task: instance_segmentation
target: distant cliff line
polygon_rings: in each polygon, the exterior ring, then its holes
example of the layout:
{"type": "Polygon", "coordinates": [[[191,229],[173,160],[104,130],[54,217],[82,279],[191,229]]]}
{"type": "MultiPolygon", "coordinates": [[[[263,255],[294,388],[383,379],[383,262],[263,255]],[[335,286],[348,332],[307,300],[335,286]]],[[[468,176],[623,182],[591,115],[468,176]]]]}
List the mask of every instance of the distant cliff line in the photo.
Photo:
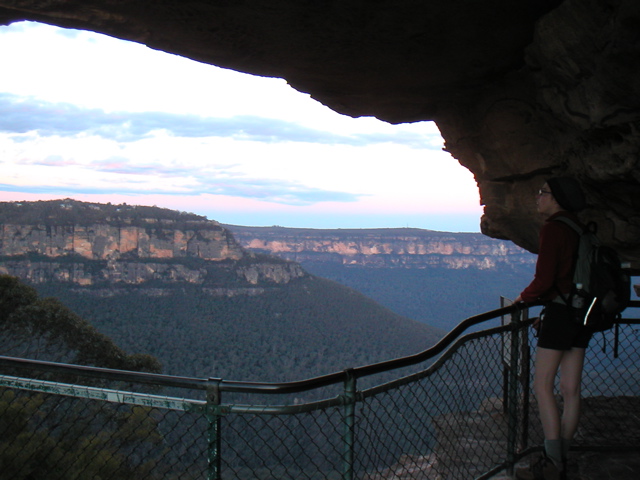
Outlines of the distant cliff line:
{"type": "Polygon", "coordinates": [[[247,227],[221,224],[194,214],[155,207],[101,204],[64,199],[51,201],[0,203],[0,273],[8,273],[33,282],[61,281],[87,286],[112,283],[143,284],[152,281],[173,283],[184,282],[218,288],[229,282],[241,282],[235,287],[258,286],[264,282],[282,284],[306,275],[300,264],[331,265],[348,267],[425,269],[430,268],[493,270],[502,265],[533,265],[536,257],[510,242],[493,239],[478,233],[454,233],[408,228],[372,229],[309,229],[274,227],[247,227]]]}
{"type": "Polygon", "coordinates": [[[509,241],[497,240],[478,233],[451,233],[412,228],[366,229],[317,229],[274,227],[251,227],[232,225],[222,225],[231,232],[242,247],[257,252],[275,255],[288,260],[303,263],[311,262],[340,264],[346,266],[363,266],[375,268],[420,268],[439,267],[453,269],[475,268],[482,269],[494,269],[498,264],[519,265],[535,264],[535,256],[509,241]]]}

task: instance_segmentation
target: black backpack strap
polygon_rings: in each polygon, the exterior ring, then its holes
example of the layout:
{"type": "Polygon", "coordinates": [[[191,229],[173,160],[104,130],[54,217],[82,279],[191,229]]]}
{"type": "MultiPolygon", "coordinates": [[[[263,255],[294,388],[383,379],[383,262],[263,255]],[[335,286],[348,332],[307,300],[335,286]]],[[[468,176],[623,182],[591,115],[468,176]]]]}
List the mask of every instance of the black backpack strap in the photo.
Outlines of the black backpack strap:
{"type": "Polygon", "coordinates": [[[573,220],[565,216],[560,215],[552,220],[557,221],[559,221],[567,225],[573,229],[579,236],[583,234],[585,232],[585,228],[573,220]]]}
{"type": "MultiPolygon", "coordinates": [[[[581,235],[585,232],[585,228],[573,220],[565,216],[561,215],[553,219],[553,221],[558,221],[568,226],[577,233],[578,237],[578,242],[581,235]]],[[[554,283],[554,287],[562,301],[566,306],[572,306],[573,297],[575,293],[573,284],[570,292],[567,297],[562,293],[557,284],[554,283]]],[[[579,248],[576,248],[574,254],[572,262],[572,279],[575,274],[576,267],[578,259],[579,248]]]]}

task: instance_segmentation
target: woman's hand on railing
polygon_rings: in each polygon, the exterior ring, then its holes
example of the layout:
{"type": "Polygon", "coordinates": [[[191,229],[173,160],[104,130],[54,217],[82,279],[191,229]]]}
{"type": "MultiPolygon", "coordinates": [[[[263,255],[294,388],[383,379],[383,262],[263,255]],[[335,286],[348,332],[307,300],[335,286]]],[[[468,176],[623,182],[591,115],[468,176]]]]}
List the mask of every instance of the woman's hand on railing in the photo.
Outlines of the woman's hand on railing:
{"type": "Polygon", "coordinates": [[[541,325],[541,319],[540,317],[536,317],[533,322],[531,326],[535,331],[537,337],[537,334],[541,325]]]}

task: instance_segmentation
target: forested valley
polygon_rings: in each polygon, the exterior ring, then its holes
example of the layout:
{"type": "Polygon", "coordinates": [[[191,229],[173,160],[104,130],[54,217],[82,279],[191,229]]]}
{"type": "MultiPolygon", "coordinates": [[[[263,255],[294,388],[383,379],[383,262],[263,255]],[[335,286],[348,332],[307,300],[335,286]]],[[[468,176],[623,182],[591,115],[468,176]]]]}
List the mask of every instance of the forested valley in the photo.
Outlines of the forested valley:
{"type": "Polygon", "coordinates": [[[311,276],[293,281],[285,287],[268,288],[260,295],[215,296],[191,285],[164,286],[158,295],[158,289],[130,288],[125,292],[106,295],[98,289],[74,288],[51,284],[37,286],[41,295],[57,297],[128,352],[143,352],[158,358],[167,374],[258,381],[284,381],[297,380],[419,352],[434,344],[443,332],[416,321],[401,317],[354,290],[325,279],[311,276]]]}

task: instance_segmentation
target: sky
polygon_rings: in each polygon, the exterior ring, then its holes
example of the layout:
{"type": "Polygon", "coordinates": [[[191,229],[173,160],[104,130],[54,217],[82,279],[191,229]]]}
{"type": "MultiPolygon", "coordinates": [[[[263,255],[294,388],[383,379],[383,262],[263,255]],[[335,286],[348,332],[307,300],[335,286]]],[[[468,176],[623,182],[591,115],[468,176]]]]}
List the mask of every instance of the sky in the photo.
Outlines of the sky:
{"type": "Polygon", "coordinates": [[[482,213],[477,186],[472,174],[443,150],[443,140],[434,122],[392,125],[370,117],[353,118],[336,113],[310,97],[290,87],[283,79],[259,77],[224,69],[91,32],[64,29],[31,22],[19,22],[0,29],[0,201],[25,201],[70,198],[92,202],[137,205],[151,205],[200,214],[224,224],[316,228],[386,228],[407,227],[456,232],[478,232],[482,213]]]}

